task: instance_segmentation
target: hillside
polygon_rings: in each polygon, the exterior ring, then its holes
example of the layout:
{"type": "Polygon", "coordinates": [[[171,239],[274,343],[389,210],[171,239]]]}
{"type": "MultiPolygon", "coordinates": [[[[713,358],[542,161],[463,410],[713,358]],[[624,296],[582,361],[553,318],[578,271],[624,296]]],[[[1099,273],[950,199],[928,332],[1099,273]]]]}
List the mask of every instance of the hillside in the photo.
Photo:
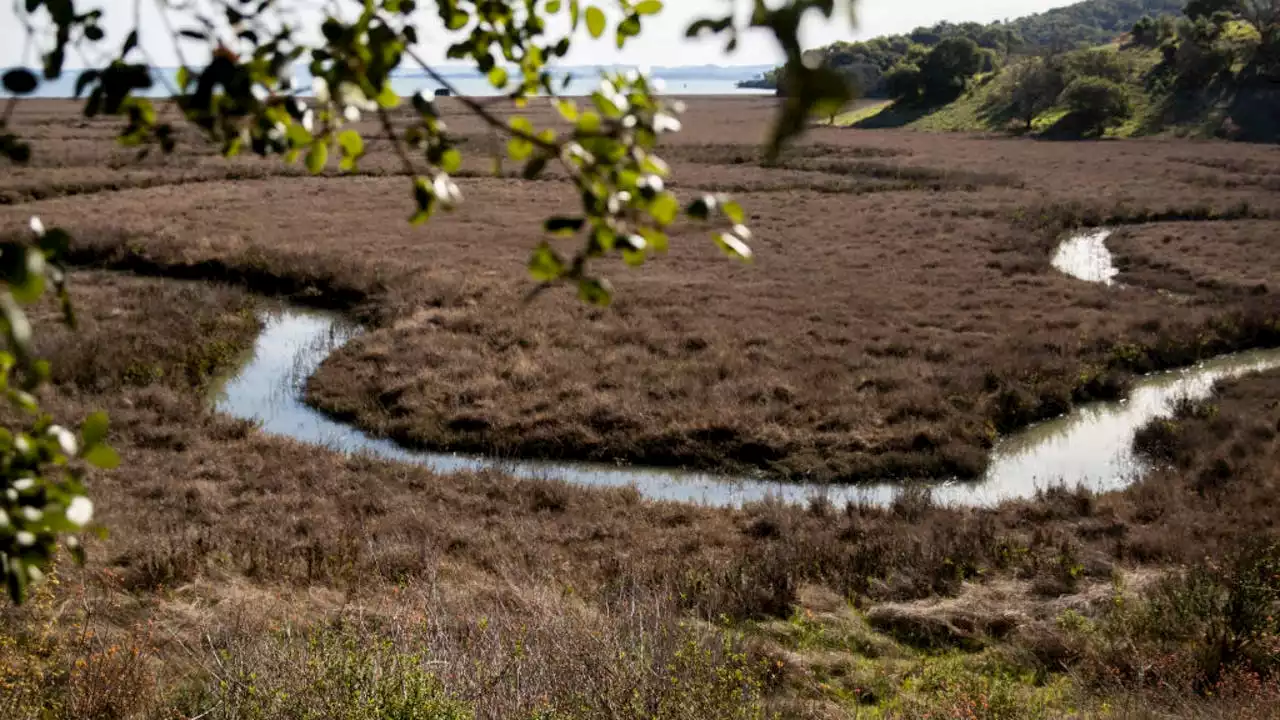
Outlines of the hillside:
{"type": "Polygon", "coordinates": [[[1124,137],[1165,132],[1263,142],[1280,141],[1280,19],[1218,12],[1208,17],[1191,9],[1191,16],[1140,21],[1119,41],[1089,48],[1010,57],[1003,67],[970,75],[957,83],[958,91],[945,98],[898,93],[893,102],[835,119],[837,123],[865,128],[905,127],[938,131],[1009,131],[1061,138],[1092,136],[1124,137]]]}
{"type": "MultiPolygon", "coordinates": [[[[999,59],[1015,53],[1029,53],[1051,48],[1065,49],[1106,43],[1126,32],[1142,17],[1181,13],[1184,0],[1086,0],[1078,3],[1009,21],[986,24],[941,22],[931,27],[917,28],[908,34],[884,36],[853,43],[839,42],[811,52],[820,55],[824,64],[841,70],[857,85],[863,97],[888,97],[884,76],[893,67],[925,53],[946,38],[967,37],[999,59]]],[[[742,83],[741,87],[776,88],[778,71],[773,70],[754,80],[742,83]]]]}
{"type": "MultiPolygon", "coordinates": [[[[879,129],[899,127],[936,132],[976,132],[1010,130],[1025,133],[1027,128],[1010,115],[1006,99],[1009,86],[1019,74],[1023,65],[1034,61],[1024,58],[1014,60],[1002,70],[974,78],[968,90],[954,101],[938,106],[924,106],[886,101],[874,107],[837,117],[837,124],[865,129],[879,129]]],[[[1126,47],[1113,44],[1090,49],[1086,52],[1105,54],[1124,72],[1116,77],[1128,97],[1132,113],[1123,124],[1108,131],[1109,136],[1129,136],[1141,134],[1153,124],[1149,116],[1153,109],[1153,103],[1143,80],[1161,59],[1159,53],[1146,48],[1126,47]]],[[[1029,132],[1038,133],[1048,132],[1069,113],[1063,104],[1055,102],[1035,113],[1029,132]]]]}
{"type": "Polygon", "coordinates": [[[1004,25],[1021,38],[1025,48],[1057,47],[1072,47],[1080,45],[1099,45],[1109,43],[1118,36],[1129,31],[1136,22],[1144,16],[1175,15],[1181,13],[1185,2],[1181,0],[1087,0],[1016,19],[1004,25]]]}

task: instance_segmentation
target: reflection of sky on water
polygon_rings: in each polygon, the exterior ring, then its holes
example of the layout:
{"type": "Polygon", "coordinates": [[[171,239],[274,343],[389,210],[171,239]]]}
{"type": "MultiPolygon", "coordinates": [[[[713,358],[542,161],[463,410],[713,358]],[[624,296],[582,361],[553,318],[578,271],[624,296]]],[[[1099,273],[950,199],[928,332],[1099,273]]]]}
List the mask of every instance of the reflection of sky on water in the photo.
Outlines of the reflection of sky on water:
{"type": "Polygon", "coordinates": [[[1111,285],[1118,271],[1114,266],[1112,254],[1106,246],[1105,241],[1113,232],[1107,228],[1085,232],[1069,237],[1059,245],[1051,262],[1053,267],[1063,273],[1081,280],[1111,285]]]}
{"type": "MultiPolygon", "coordinates": [[[[888,504],[901,488],[892,483],[857,486],[815,486],[719,476],[670,469],[621,467],[598,464],[485,459],[480,457],[406,450],[390,441],[370,437],[303,404],[303,384],[326,356],[358,333],[358,329],[344,323],[337,315],[309,310],[289,309],[267,313],[264,329],[246,366],[218,392],[216,408],[231,415],[261,422],[264,431],[346,452],[363,452],[392,460],[423,465],[444,473],[492,466],[522,477],[553,478],[591,486],[634,486],[648,498],[732,506],[771,497],[799,503],[821,494],[835,502],[858,501],[888,504]]],[[[1091,404],[1002,440],[995,449],[984,481],[935,485],[934,498],[943,503],[986,505],[1013,497],[1033,496],[1037,489],[1064,482],[1071,487],[1081,483],[1101,490],[1122,486],[1138,466],[1130,448],[1134,431],[1151,418],[1168,411],[1177,397],[1207,397],[1217,379],[1280,366],[1280,350],[1250,352],[1213,360],[1196,367],[1143,378],[1126,402],[1091,404]]]]}

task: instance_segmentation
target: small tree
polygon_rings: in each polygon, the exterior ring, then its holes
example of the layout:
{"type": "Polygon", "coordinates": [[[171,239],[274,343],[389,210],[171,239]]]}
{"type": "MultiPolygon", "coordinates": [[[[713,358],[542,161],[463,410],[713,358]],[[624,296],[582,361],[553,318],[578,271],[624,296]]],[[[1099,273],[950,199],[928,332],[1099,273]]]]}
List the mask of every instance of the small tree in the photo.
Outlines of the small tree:
{"type": "Polygon", "coordinates": [[[923,77],[920,68],[914,64],[904,63],[892,67],[883,77],[884,87],[889,97],[895,100],[910,103],[919,100],[923,92],[923,77]]]}
{"type": "Polygon", "coordinates": [[[947,102],[959,96],[964,90],[969,78],[981,71],[983,64],[983,53],[977,43],[967,37],[951,37],[943,40],[933,47],[920,66],[921,79],[924,99],[929,102],[947,102]]]}
{"type": "Polygon", "coordinates": [[[1007,68],[1002,74],[1003,83],[996,92],[996,101],[999,107],[998,114],[1021,121],[1026,130],[1030,130],[1036,117],[1053,107],[1064,88],[1063,75],[1053,64],[1040,57],[1032,57],[1007,68]]]}
{"type": "Polygon", "coordinates": [[[1160,44],[1159,27],[1155,19],[1150,16],[1144,16],[1135,23],[1131,31],[1131,35],[1133,44],[1141,47],[1154,48],[1160,44]]]}
{"type": "Polygon", "coordinates": [[[1129,64],[1121,54],[1112,50],[1091,48],[1068,53],[1063,60],[1068,84],[1077,77],[1099,77],[1118,83],[1124,83],[1130,74],[1129,64]]]}
{"type": "Polygon", "coordinates": [[[1235,13],[1241,8],[1241,0],[1189,0],[1184,9],[1184,14],[1193,20],[1202,19],[1207,19],[1220,12],[1235,13]]]}
{"type": "Polygon", "coordinates": [[[1132,111],[1127,91],[1121,85],[1105,78],[1087,76],[1078,78],[1071,82],[1062,93],[1061,101],[1068,109],[1072,118],[1084,134],[1102,134],[1107,129],[1120,124],[1130,116],[1132,111]]]}

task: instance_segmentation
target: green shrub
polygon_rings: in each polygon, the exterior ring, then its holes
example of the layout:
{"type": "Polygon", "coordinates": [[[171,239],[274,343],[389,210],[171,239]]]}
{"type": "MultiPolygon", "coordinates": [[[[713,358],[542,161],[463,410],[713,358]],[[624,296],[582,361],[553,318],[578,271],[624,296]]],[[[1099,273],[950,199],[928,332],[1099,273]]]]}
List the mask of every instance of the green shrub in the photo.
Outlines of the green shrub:
{"type": "Polygon", "coordinates": [[[1130,72],[1129,64],[1121,54],[1104,48],[1091,48],[1070,53],[1063,58],[1066,78],[1069,83],[1077,79],[1090,77],[1106,79],[1116,83],[1124,83],[1129,76],[1130,72]]]}
{"type": "Polygon", "coordinates": [[[229,671],[205,689],[214,695],[200,705],[214,708],[210,720],[289,718],[295,720],[469,720],[474,716],[470,706],[448,693],[425,656],[400,650],[387,640],[368,640],[341,630],[322,630],[313,632],[304,642],[289,642],[281,639],[262,656],[247,658],[224,654],[221,660],[229,671]]]}
{"type": "Polygon", "coordinates": [[[1060,102],[1066,106],[1075,125],[1083,134],[1102,134],[1107,129],[1120,124],[1130,116],[1132,112],[1127,90],[1114,81],[1098,77],[1088,76],[1078,78],[1071,82],[1063,92],[1060,102]]]}

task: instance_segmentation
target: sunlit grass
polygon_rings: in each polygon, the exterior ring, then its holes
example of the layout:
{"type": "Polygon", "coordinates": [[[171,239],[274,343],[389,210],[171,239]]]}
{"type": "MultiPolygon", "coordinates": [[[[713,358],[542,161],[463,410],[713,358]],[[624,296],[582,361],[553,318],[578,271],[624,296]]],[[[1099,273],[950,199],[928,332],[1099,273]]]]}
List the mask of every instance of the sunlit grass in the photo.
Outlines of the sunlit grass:
{"type": "Polygon", "coordinates": [[[837,115],[834,119],[834,123],[829,119],[822,121],[822,125],[833,125],[837,127],[848,127],[875,116],[894,103],[890,100],[884,100],[863,106],[851,111],[837,115]]]}

